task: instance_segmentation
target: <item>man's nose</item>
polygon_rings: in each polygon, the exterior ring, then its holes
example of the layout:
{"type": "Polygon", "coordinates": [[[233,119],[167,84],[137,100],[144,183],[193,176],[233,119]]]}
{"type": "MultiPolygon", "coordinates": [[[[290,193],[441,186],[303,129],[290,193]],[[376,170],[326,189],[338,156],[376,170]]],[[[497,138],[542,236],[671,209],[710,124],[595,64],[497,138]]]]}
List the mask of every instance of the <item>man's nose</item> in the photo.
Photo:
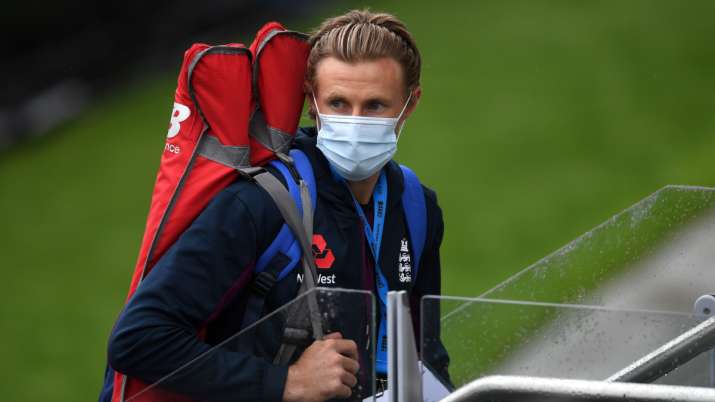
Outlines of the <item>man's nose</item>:
{"type": "Polygon", "coordinates": [[[354,106],[353,106],[351,113],[351,116],[365,116],[364,112],[365,114],[364,108],[358,105],[354,106]]]}

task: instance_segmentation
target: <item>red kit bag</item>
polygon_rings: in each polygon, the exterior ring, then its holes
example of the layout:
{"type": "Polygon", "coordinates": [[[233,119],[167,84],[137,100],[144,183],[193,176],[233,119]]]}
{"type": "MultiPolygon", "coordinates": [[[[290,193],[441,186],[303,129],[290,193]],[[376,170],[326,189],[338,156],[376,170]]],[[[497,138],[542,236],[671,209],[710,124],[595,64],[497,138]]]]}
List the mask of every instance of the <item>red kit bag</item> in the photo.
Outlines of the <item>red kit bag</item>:
{"type": "MultiPolygon", "coordinates": [[[[145,276],[217,193],[237,179],[240,170],[263,165],[282,153],[287,153],[297,130],[304,100],[303,84],[309,48],[306,35],[285,29],[280,23],[272,22],[262,27],[250,47],[239,44],[212,46],[204,44],[195,44],[185,52],[177,87],[165,145],[154,189],[142,243],[127,298],[130,299],[145,276]]],[[[147,384],[116,372],[105,385],[103,394],[112,395],[111,402],[123,402],[131,397],[136,402],[173,401],[189,400],[156,387],[145,390],[147,384]]]]}

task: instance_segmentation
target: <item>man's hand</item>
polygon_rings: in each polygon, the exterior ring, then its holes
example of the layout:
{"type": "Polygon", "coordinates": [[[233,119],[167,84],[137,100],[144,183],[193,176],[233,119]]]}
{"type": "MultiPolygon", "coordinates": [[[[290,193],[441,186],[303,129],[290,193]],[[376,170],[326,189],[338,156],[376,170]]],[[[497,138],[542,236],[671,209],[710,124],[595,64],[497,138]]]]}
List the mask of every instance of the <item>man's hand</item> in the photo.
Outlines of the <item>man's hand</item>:
{"type": "Polygon", "coordinates": [[[351,340],[342,339],[342,335],[336,332],[326,335],[322,340],[318,340],[308,347],[295,364],[290,366],[282,399],[286,402],[321,402],[333,398],[348,398],[351,394],[351,388],[357,384],[356,375],[359,369],[356,343],[351,340]]]}

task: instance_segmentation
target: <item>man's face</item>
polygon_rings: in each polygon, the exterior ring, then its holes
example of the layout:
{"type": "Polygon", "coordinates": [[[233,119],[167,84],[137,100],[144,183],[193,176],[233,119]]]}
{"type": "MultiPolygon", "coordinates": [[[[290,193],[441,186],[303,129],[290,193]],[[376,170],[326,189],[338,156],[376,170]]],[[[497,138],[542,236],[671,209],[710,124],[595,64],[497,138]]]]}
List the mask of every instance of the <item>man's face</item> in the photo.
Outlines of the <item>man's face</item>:
{"type": "MultiPolygon", "coordinates": [[[[405,104],[407,97],[402,69],[397,61],[392,58],[383,58],[353,63],[346,63],[331,56],[319,62],[316,71],[316,79],[317,89],[314,94],[320,114],[364,116],[379,117],[397,117],[405,104]]],[[[412,100],[405,110],[398,126],[410,115],[420,95],[421,89],[417,88],[413,91],[412,100]]]]}

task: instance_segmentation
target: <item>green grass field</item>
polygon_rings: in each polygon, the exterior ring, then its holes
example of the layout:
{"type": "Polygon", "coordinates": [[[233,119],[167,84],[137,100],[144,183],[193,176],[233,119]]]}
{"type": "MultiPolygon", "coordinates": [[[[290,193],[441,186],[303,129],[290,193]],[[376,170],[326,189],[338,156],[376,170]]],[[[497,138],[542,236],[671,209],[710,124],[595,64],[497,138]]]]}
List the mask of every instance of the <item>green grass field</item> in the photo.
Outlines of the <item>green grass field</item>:
{"type": "MultiPolygon", "coordinates": [[[[412,28],[424,57],[422,102],[402,133],[398,160],[413,167],[427,184],[437,190],[447,223],[442,255],[445,293],[474,296],[666,184],[715,185],[711,154],[715,146],[715,90],[714,3],[707,1],[466,1],[440,2],[422,1],[374,1],[370,7],[395,13],[412,28]]],[[[171,108],[176,70],[139,78],[94,105],[82,118],[46,138],[31,141],[0,156],[0,247],[5,286],[0,307],[2,326],[0,381],[4,401],[73,401],[94,399],[100,386],[108,332],[123,303],[139,244],[171,108]]],[[[326,17],[349,8],[327,10],[294,28],[305,29],[326,17]]]]}

